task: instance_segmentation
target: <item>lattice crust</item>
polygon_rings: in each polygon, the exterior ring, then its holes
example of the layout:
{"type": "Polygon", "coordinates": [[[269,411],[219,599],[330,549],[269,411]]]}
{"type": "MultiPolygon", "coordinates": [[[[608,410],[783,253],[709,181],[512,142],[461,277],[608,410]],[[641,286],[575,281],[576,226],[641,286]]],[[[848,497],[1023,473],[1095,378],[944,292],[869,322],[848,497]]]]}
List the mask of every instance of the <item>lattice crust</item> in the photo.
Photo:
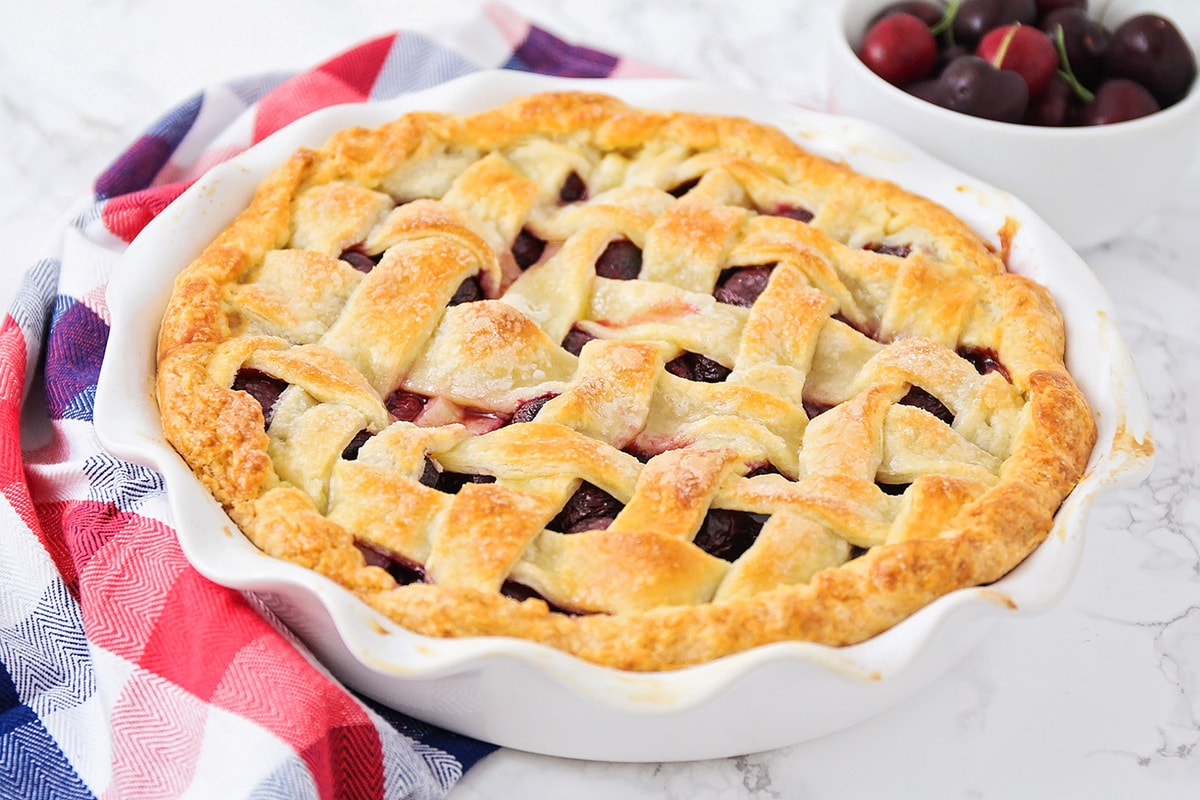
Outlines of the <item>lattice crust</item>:
{"type": "Polygon", "coordinates": [[[513,635],[537,640],[599,663],[639,670],[676,668],[785,638],[846,645],[873,636],[947,591],[998,579],[1037,546],[1086,463],[1095,435],[1089,409],[1063,365],[1064,329],[1047,290],[1015,274],[958,219],[927,200],[814,156],[775,130],[740,119],[636,110],[604,95],[561,93],[526,97],[474,117],[416,113],[379,128],[343,130],[320,151],[299,151],[264,182],[248,209],[179,277],[160,332],[158,394],[167,436],[256,546],[331,577],[404,626],[432,636],[513,635]]]}

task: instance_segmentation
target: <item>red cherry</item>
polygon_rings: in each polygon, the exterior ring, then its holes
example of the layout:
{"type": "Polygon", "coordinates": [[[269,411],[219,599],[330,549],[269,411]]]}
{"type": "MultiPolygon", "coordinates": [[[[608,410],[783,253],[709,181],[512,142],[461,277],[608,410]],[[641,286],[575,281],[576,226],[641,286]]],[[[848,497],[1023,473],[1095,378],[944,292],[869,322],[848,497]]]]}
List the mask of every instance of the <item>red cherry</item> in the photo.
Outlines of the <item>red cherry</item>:
{"type": "Polygon", "coordinates": [[[1141,14],[1127,20],[1114,30],[1105,57],[1108,76],[1134,80],[1146,87],[1164,107],[1177,102],[1186,95],[1197,74],[1197,62],[1189,44],[1171,20],[1155,14],[1141,14]]]}
{"type": "Polygon", "coordinates": [[[1046,34],[1036,28],[1017,23],[995,28],[984,35],[976,49],[976,54],[998,68],[1018,73],[1027,83],[1031,97],[1036,97],[1042,92],[1057,72],[1059,58],[1054,45],[1046,34]]]}
{"type": "Polygon", "coordinates": [[[860,58],[873,72],[894,85],[902,85],[923,79],[930,74],[937,59],[937,46],[928,26],[920,19],[908,13],[897,13],[880,20],[866,31],[860,50],[860,58]]]}
{"type": "Polygon", "coordinates": [[[1036,0],[1037,11],[1039,16],[1044,16],[1052,12],[1067,8],[1075,8],[1086,11],[1088,4],[1087,0],[1036,0]]]}
{"type": "Polygon", "coordinates": [[[1160,106],[1151,93],[1141,85],[1131,80],[1123,78],[1113,78],[1102,83],[1095,93],[1094,99],[1086,104],[1079,110],[1078,121],[1080,125],[1106,125],[1134,119],[1150,115],[1160,110],[1160,106]]]}

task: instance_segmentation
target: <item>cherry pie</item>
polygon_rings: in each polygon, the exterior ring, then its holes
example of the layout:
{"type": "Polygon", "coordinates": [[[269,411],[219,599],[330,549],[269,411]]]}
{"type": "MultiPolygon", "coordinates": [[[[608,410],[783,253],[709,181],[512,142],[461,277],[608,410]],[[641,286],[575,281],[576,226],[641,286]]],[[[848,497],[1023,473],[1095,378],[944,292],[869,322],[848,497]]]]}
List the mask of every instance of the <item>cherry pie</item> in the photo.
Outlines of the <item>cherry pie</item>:
{"type": "Polygon", "coordinates": [[[159,334],[157,392],[166,436],[255,546],[331,578],[401,625],[428,636],[522,636],[612,667],[637,670],[675,669],[782,639],[849,645],[881,632],[948,591],[1000,579],[1045,539],[1055,512],[1085,468],[1096,435],[1089,407],[1063,365],[1064,327],[1048,290],[1016,274],[960,220],[938,204],[809,153],[778,130],[739,118],[641,110],[599,93],[560,92],[527,96],[478,115],[414,113],[377,128],[341,130],[320,150],[301,149],[269,175],[246,210],[178,277],[159,334]]]}

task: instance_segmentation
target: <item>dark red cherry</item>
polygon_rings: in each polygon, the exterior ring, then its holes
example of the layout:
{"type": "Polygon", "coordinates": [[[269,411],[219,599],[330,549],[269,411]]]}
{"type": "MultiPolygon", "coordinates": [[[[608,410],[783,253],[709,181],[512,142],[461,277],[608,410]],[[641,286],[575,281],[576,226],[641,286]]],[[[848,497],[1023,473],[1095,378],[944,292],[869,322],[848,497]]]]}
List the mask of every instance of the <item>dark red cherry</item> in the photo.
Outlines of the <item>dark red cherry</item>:
{"type": "Polygon", "coordinates": [[[377,260],[370,257],[362,250],[355,248],[351,248],[342,252],[339,257],[341,261],[345,261],[358,271],[365,273],[371,272],[377,264],[377,260]]]}
{"type": "Polygon", "coordinates": [[[1088,0],[1035,0],[1038,14],[1043,17],[1058,10],[1070,8],[1082,10],[1086,10],[1088,5],[1088,0]]]}
{"type": "Polygon", "coordinates": [[[751,307],[768,284],[774,265],[736,268],[723,273],[714,294],[715,298],[720,302],[741,307],[751,307]]]}
{"type": "Polygon", "coordinates": [[[1134,81],[1122,77],[1104,81],[1096,91],[1094,99],[1081,107],[1077,115],[1078,125],[1104,125],[1131,120],[1150,115],[1161,109],[1153,95],[1145,87],[1134,81]]]}
{"type": "Polygon", "coordinates": [[[601,277],[619,280],[630,280],[635,279],[639,276],[642,264],[642,251],[636,244],[626,239],[618,239],[610,242],[595,264],[596,274],[601,277]]]}
{"type": "Polygon", "coordinates": [[[714,383],[724,381],[730,373],[730,369],[715,361],[699,353],[691,352],[686,352],[664,365],[667,371],[679,377],[698,382],[714,383]]]}
{"type": "Polygon", "coordinates": [[[931,414],[948,425],[953,423],[953,415],[950,411],[941,401],[920,387],[912,386],[900,403],[906,405],[917,407],[931,414]]]}
{"type": "Polygon", "coordinates": [[[572,327],[565,336],[561,344],[564,349],[578,357],[584,345],[596,337],[589,333],[577,327],[572,327]]]}
{"type": "Polygon", "coordinates": [[[904,87],[905,91],[917,98],[940,106],[945,106],[946,104],[942,99],[942,85],[939,79],[927,79],[904,87]]]}
{"type": "Polygon", "coordinates": [[[512,254],[517,265],[523,270],[528,268],[534,264],[541,258],[546,242],[535,235],[527,229],[522,229],[514,241],[512,248],[512,254]]]}
{"type": "Polygon", "coordinates": [[[341,457],[346,460],[352,461],[356,459],[361,448],[372,436],[369,430],[364,429],[359,431],[347,445],[342,452],[341,457]]]}
{"type": "Polygon", "coordinates": [[[1033,24],[1037,18],[1037,6],[1034,0],[963,0],[954,18],[953,29],[955,40],[961,44],[974,45],[989,31],[997,27],[1014,23],[1026,25],[1033,24]]]}
{"type": "Polygon", "coordinates": [[[899,258],[905,258],[912,253],[912,247],[908,244],[888,244],[876,242],[870,242],[863,246],[863,249],[882,254],[889,255],[899,258]]]}
{"type": "Polygon", "coordinates": [[[1074,124],[1073,114],[1074,110],[1075,92],[1069,82],[1057,73],[1038,97],[1031,101],[1024,121],[1028,124],[1049,127],[1065,127],[1074,124]]]}
{"type": "Polygon", "coordinates": [[[520,404],[514,412],[510,420],[510,424],[524,423],[532,421],[544,405],[556,395],[554,394],[547,394],[542,396],[531,399],[520,404]]]}
{"type": "Polygon", "coordinates": [[[958,350],[957,354],[971,364],[979,374],[984,375],[995,372],[1011,383],[1011,376],[995,351],[989,348],[973,347],[966,347],[958,350]]]}
{"type": "Polygon", "coordinates": [[[1141,84],[1152,93],[1162,107],[1174,104],[1186,95],[1197,74],[1197,64],[1190,46],[1173,23],[1164,17],[1154,14],[1141,14],[1128,19],[1113,31],[1105,62],[1106,74],[1112,77],[1131,79],[1141,84]]]}
{"type": "Polygon", "coordinates": [[[918,81],[930,75],[937,60],[937,45],[928,25],[920,19],[908,13],[898,13],[886,17],[867,29],[859,49],[859,57],[871,70],[888,82],[898,86],[918,81]]]}
{"type": "Polygon", "coordinates": [[[1007,122],[1020,122],[1024,117],[1029,101],[1029,90],[1026,82],[1018,73],[997,69],[979,56],[964,56],[949,64],[940,77],[937,98],[941,105],[952,110],[978,117],[1007,122]]]}
{"type": "Polygon", "coordinates": [[[1072,73],[1080,83],[1089,88],[1094,88],[1102,76],[1105,55],[1108,49],[1111,36],[1109,30],[1079,7],[1069,7],[1052,12],[1041,20],[1040,27],[1049,36],[1053,37],[1057,28],[1061,27],[1065,52],[1072,73]]]}
{"type": "Polygon", "coordinates": [[[396,419],[410,422],[416,419],[423,411],[428,397],[401,389],[397,389],[388,396],[385,401],[385,407],[396,419]]]}
{"type": "Polygon", "coordinates": [[[233,390],[246,392],[261,405],[264,418],[264,423],[268,428],[272,420],[274,407],[280,395],[288,386],[286,382],[258,370],[250,369],[243,369],[238,372],[232,385],[233,390]]]}
{"type": "Polygon", "coordinates": [[[593,484],[584,481],[564,506],[558,515],[546,526],[550,529],[563,533],[569,533],[606,528],[624,506],[621,502],[593,484]]]}
{"type": "Polygon", "coordinates": [[[867,28],[885,18],[896,14],[903,13],[915,16],[931,28],[940,21],[944,13],[943,9],[934,3],[926,0],[900,0],[886,6],[871,18],[868,23],[867,28]]]}
{"type": "Polygon", "coordinates": [[[438,477],[436,488],[440,491],[451,494],[457,494],[466,484],[488,484],[496,482],[496,477],[489,475],[481,475],[443,471],[438,477]]]}
{"type": "Polygon", "coordinates": [[[448,303],[449,306],[478,301],[484,298],[482,288],[477,276],[472,276],[465,279],[460,285],[448,303]]]}
{"type": "Polygon", "coordinates": [[[747,512],[722,509],[711,509],[706,516],[704,521],[692,542],[709,554],[731,562],[740,557],[754,542],[761,530],[765,518],[747,512]]]}
{"type": "Polygon", "coordinates": [[[772,211],[767,214],[773,216],[783,217],[796,220],[807,223],[813,219],[813,213],[807,209],[801,206],[786,204],[781,204],[772,211]]]}
{"type": "Polygon", "coordinates": [[[572,171],[564,181],[559,194],[559,202],[566,204],[576,202],[586,197],[586,185],[583,180],[576,172],[572,171]]]}

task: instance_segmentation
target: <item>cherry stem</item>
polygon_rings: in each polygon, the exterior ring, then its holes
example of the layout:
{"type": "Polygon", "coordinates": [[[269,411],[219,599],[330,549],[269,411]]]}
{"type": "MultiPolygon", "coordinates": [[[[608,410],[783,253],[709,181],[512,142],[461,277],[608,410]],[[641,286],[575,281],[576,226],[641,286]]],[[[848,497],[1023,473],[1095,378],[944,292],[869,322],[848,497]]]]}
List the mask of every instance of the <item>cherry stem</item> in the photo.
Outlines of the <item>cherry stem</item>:
{"type": "Polygon", "coordinates": [[[996,69],[1000,69],[1009,48],[1021,23],[1013,23],[1008,30],[1002,40],[991,62],[996,69]]]}
{"type": "Polygon", "coordinates": [[[954,44],[953,33],[953,22],[956,16],[961,0],[950,0],[949,4],[940,20],[930,28],[931,35],[936,37],[943,33],[947,33],[947,43],[952,46],[954,44]]]}
{"type": "Polygon", "coordinates": [[[1085,103],[1091,102],[1094,98],[1094,93],[1081,84],[1073,73],[1066,50],[1064,27],[1060,24],[1056,26],[1053,38],[1055,46],[1059,56],[1061,67],[1058,71],[1058,75],[1063,78],[1081,101],[1085,103]]]}

